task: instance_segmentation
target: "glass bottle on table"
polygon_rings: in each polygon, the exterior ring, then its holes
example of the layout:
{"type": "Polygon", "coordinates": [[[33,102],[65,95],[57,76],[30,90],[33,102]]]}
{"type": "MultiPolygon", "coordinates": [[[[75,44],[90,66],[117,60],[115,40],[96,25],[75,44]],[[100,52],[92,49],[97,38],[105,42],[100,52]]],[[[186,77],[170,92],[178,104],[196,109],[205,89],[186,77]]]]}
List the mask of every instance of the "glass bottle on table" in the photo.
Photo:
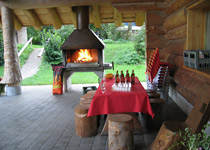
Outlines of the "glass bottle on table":
{"type": "Polygon", "coordinates": [[[126,77],[126,82],[129,83],[130,82],[130,78],[128,70],[126,70],[126,75],[125,79],[126,77]]]}
{"type": "Polygon", "coordinates": [[[119,78],[118,70],[116,71],[115,80],[115,84],[121,83],[120,82],[120,76],[119,78]]]}
{"type": "Polygon", "coordinates": [[[134,70],[132,70],[131,79],[131,84],[135,84],[135,77],[134,70]]]}
{"type": "Polygon", "coordinates": [[[121,70],[121,74],[120,77],[121,83],[125,83],[125,76],[124,78],[123,70],[121,70]]]}

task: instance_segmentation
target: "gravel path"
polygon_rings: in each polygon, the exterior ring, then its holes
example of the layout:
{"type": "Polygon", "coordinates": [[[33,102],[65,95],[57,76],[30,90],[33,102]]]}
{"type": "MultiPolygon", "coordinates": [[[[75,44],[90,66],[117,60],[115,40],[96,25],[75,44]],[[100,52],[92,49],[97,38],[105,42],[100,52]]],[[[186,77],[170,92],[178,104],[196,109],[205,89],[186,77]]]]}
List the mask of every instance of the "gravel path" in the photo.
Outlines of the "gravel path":
{"type": "Polygon", "coordinates": [[[33,52],[30,55],[26,62],[23,66],[21,70],[22,76],[23,79],[33,76],[35,74],[36,74],[39,69],[39,65],[41,64],[42,57],[38,57],[38,55],[40,51],[43,48],[35,48],[33,52]]]}

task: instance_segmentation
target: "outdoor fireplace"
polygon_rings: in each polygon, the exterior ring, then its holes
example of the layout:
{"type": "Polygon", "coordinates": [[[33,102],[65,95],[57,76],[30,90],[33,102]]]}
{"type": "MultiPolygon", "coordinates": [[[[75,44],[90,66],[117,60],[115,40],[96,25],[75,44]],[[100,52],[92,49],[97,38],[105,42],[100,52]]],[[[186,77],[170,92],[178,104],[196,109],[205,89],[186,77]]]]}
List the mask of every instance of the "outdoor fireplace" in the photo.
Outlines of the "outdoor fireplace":
{"type": "Polygon", "coordinates": [[[70,79],[71,75],[75,72],[93,72],[100,78],[102,78],[104,74],[104,69],[112,69],[113,65],[109,63],[104,63],[104,49],[105,45],[102,40],[98,38],[98,37],[94,32],[89,29],[89,6],[77,6],[79,7],[74,7],[72,8],[75,13],[76,11],[77,17],[77,29],[72,32],[72,33],[66,40],[61,47],[62,52],[63,56],[64,72],[63,78],[64,76],[64,90],[67,91],[69,85],[70,86],[71,85],[71,81],[70,79]],[[69,84],[67,87],[67,80],[69,84]]]}

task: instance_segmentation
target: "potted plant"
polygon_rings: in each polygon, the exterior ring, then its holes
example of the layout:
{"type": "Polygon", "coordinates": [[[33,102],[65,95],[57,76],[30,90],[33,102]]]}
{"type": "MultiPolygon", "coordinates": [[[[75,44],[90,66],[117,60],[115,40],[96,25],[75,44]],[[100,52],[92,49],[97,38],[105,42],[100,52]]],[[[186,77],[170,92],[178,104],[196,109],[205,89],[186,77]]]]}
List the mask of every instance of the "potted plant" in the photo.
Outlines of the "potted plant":
{"type": "Polygon", "coordinates": [[[173,146],[170,146],[168,150],[176,150],[180,149],[189,150],[210,150],[210,135],[208,135],[205,133],[205,129],[210,125],[206,125],[205,124],[204,129],[201,130],[201,133],[193,133],[192,134],[191,129],[187,128],[182,132],[183,131],[179,131],[178,135],[180,138],[180,140],[172,145],[173,146]]]}

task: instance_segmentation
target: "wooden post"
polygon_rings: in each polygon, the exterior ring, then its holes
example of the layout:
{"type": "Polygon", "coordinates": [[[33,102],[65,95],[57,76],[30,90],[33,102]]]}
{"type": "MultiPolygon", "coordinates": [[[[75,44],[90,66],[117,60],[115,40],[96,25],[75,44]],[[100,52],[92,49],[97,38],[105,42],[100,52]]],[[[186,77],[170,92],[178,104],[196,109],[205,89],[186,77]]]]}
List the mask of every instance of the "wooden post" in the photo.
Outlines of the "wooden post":
{"type": "Polygon", "coordinates": [[[7,7],[6,6],[2,6],[1,11],[2,19],[3,31],[4,49],[4,59],[5,63],[4,70],[4,76],[2,81],[0,82],[3,83],[8,84],[11,90],[11,93],[7,89],[7,95],[9,93],[12,94],[7,96],[11,96],[21,94],[21,89],[19,84],[22,80],[22,78],[20,68],[19,59],[17,51],[16,38],[15,33],[14,22],[14,18],[13,11],[7,7]]]}
{"type": "Polygon", "coordinates": [[[114,114],[109,117],[108,124],[109,132],[108,130],[109,146],[109,150],[125,150],[123,149],[129,150],[133,150],[134,148],[134,139],[132,130],[133,130],[132,128],[133,124],[132,126],[133,121],[132,120],[132,116],[125,114],[114,114]]]}

